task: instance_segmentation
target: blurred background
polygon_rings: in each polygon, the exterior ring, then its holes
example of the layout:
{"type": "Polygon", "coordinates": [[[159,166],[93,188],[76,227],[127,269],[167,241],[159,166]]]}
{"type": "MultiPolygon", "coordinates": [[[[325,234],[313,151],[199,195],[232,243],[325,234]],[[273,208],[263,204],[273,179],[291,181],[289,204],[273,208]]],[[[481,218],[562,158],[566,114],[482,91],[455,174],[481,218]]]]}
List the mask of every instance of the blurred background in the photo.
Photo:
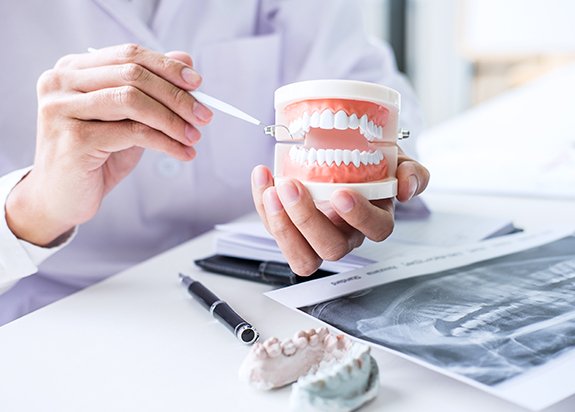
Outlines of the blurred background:
{"type": "Polygon", "coordinates": [[[432,172],[432,189],[454,191],[575,198],[575,96],[575,2],[571,0],[361,0],[367,32],[391,43],[400,69],[410,80],[420,100],[425,116],[426,130],[420,137],[418,144],[421,159],[432,172]]]}

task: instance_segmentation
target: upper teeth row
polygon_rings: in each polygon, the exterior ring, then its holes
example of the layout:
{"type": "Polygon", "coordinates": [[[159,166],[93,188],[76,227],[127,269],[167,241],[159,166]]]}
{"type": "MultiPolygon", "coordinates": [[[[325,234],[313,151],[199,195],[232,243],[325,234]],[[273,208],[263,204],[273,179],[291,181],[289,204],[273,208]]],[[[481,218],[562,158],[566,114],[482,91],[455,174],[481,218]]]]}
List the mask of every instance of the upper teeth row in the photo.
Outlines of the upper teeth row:
{"type": "Polygon", "coordinates": [[[302,117],[295,120],[290,123],[289,128],[290,134],[296,138],[301,138],[309,131],[310,127],[330,130],[331,129],[345,130],[349,128],[355,130],[359,128],[361,134],[365,136],[367,140],[382,140],[383,136],[383,127],[375,125],[373,121],[369,121],[366,113],[360,118],[354,113],[348,116],[343,110],[338,111],[335,113],[327,109],[321,112],[315,110],[311,115],[307,112],[303,113],[302,117]]]}
{"type": "Polygon", "coordinates": [[[380,151],[365,151],[341,149],[317,149],[313,148],[307,149],[301,146],[293,146],[288,153],[292,161],[302,164],[306,162],[310,165],[316,162],[321,166],[324,162],[327,166],[331,166],[334,162],[339,167],[342,163],[348,165],[351,163],[358,167],[362,164],[365,165],[375,164],[376,165],[380,163],[384,156],[380,151]]]}

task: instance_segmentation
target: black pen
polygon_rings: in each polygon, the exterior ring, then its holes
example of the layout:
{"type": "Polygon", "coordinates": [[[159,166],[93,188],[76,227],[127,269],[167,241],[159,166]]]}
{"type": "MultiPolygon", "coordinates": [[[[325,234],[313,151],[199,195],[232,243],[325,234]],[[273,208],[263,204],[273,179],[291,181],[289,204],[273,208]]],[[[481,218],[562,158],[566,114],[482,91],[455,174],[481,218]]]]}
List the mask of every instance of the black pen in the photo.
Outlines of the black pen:
{"type": "Polygon", "coordinates": [[[216,318],[232,331],[237,338],[243,343],[249,345],[254,343],[259,337],[258,332],[247,322],[240,316],[224,301],[219,298],[201,283],[181,273],[179,275],[183,284],[191,295],[195,298],[216,318]]]}

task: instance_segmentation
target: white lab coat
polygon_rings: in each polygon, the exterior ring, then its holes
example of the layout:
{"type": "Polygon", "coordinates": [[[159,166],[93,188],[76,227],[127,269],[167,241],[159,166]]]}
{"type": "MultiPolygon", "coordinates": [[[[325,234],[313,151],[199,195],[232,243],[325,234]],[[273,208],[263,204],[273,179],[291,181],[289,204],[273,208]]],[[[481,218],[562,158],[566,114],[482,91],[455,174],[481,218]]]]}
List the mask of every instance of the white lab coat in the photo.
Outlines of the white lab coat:
{"type": "MultiPolygon", "coordinates": [[[[273,121],[273,92],[278,86],[294,81],[323,78],[345,78],[379,82],[398,89],[402,94],[403,103],[402,120],[413,130],[419,128],[419,117],[411,90],[397,72],[389,49],[367,38],[363,31],[360,11],[354,0],[161,0],[149,27],[130,8],[129,2],[114,0],[21,0],[0,3],[0,39],[1,71],[0,88],[0,176],[33,163],[36,115],[35,85],[40,74],[53,66],[59,57],[69,53],[83,53],[90,47],[98,48],[132,41],[160,51],[181,50],[190,53],[197,69],[203,76],[202,90],[237,106],[269,123],[273,121]]],[[[212,123],[202,129],[202,139],[197,146],[198,157],[190,163],[182,163],[156,152],[147,151],[135,171],[107,196],[97,216],[79,228],[76,238],[70,244],[43,263],[38,274],[25,279],[0,297],[0,324],[21,315],[180,243],[221,223],[253,210],[250,189],[250,172],[259,162],[271,166],[274,141],[255,126],[216,112],[212,123]]],[[[0,284],[31,263],[7,258],[8,251],[20,247],[15,239],[10,239],[5,228],[0,237],[0,284]]]]}

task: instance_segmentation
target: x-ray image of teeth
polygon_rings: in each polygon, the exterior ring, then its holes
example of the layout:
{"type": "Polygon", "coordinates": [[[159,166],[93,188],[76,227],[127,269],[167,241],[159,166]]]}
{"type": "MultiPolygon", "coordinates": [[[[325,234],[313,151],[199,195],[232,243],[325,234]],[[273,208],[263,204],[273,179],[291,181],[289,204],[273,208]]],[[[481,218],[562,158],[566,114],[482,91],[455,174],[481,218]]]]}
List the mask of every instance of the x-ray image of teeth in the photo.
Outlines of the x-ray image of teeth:
{"type": "Polygon", "coordinates": [[[569,237],[537,248],[447,271],[393,282],[350,296],[303,308],[308,313],[352,335],[390,348],[487,385],[496,385],[559,356],[575,347],[575,237],[569,237]]]}

